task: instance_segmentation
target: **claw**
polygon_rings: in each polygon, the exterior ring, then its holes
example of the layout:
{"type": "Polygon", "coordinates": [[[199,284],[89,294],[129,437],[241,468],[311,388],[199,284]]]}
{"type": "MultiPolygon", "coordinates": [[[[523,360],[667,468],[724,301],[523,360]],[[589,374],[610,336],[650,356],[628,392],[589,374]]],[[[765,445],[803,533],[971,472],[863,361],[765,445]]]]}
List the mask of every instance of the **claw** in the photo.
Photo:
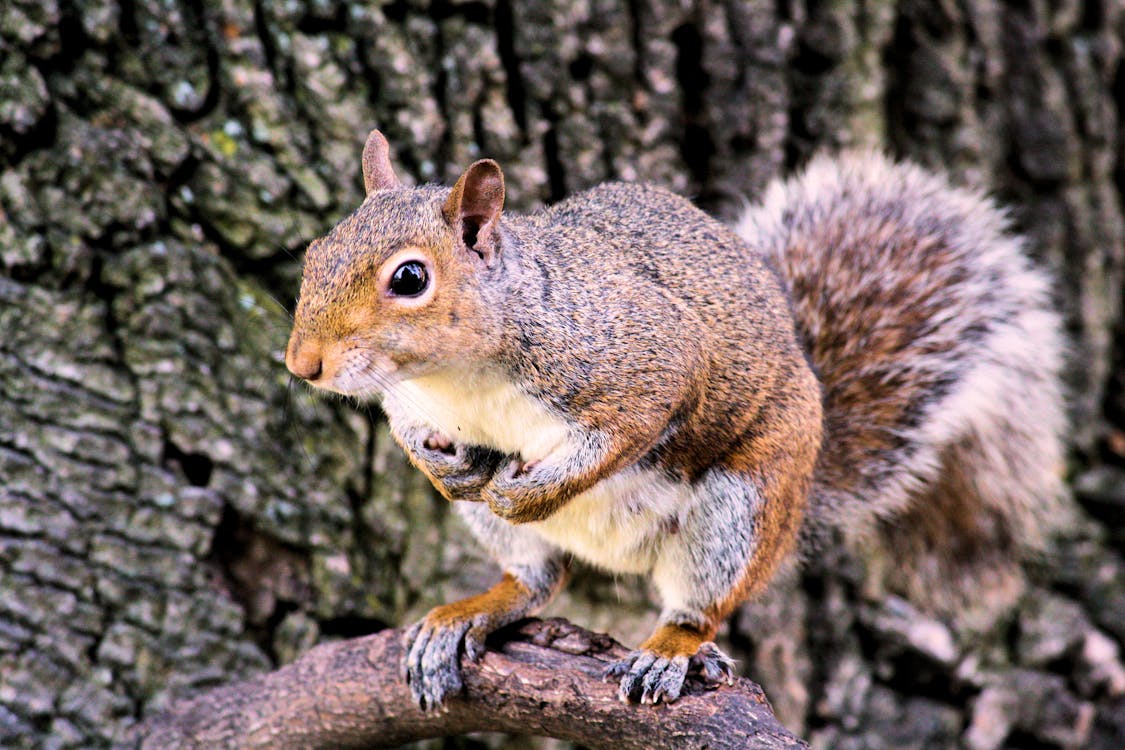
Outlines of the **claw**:
{"type": "Polygon", "coordinates": [[[725,654],[712,642],[705,642],[700,647],[697,652],[691,659],[691,671],[698,674],[705,682],[714,683],[724,683],[731,686],[734,682],[734,670],[735,662],[725,654]]]}
{"type": "Polygon", "coordinates": [[[633,653],[636,655],[630,668],[621,680],[619,688],[619,698],[624,702],[630,702],[634,696],[643,690],[643,679],[648,670],[658,658],[656,654],[642,650],[633,653]]]}
{"type": "Polygon", "coordinates": [[[603,682],[609,682],[612,680],[618,679],[624,675],[631,666],[636,657],[633,655],[638,652],[634,652],[625,659],[612,663],[603,671],[602,678],[603,682]]]}
{"type": "Polygon", "coordinates": [[[663,657],[656,660],[644,676],[641,703],[657,704],[662,699],[672,702],[679,697],[684,680],[687,674],[688,660],[687,656],[676,656],[671,658],[663,657]]]}
{"type": "Polygon", "coordinates": [[[424,712],[442,710],[445,698],[460,692],[463,687],[460,670],[459,657],[460,647],[470,623],[432,624],[426,618],[407,630],[404,640],[408,646],[403,667],[405,678],[415,701],[424,712]]]}
{"type": "Polygon", "coordinates": [[[478,662],[483,658],[486,648],[486,642],[487,634],[482,628],[476,627],[471,627],[465,635],[464,642],[465,654],[474,663],[478,662]]]}
{"type": "Polygon", "coordinates": [[[603,681],[619,680],[618,698],[623,702],[635,701],[644,704],[672,703],[679,698],[688,678],[711,684],[722,682],[732,685],[734,662],[710,642],[705,642],[693,656],[679,655],[668,657],[646,650],[633,651],[623,659],[608,666],[602,674],[603,681]]]}
{"type": "Polygon", "coordinates": [[[416,623],[407,630],[403,636],[402,641],[404,652],[401,664],[401,673],[403,678],[409,684],[411,680],[411,663],[410,656],[412,647],[418,636],[424,623],[424,620],[416,623]]]}

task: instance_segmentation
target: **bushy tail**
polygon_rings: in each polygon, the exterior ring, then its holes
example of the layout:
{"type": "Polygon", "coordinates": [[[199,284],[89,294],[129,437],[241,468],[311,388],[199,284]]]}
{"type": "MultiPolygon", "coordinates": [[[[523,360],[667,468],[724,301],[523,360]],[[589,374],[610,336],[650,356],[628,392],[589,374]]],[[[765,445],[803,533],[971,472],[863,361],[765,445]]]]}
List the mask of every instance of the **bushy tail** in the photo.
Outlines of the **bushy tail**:
{"type": "Polygon", "coordinates": [[[826,435],[806,524],[806,551],[820,538],[841,533],[873,566],[887,571],[880,579],[935,611],[957,611],[970,602],[991,611],[1011,601],[1022,590],[1021,556],[1038,547],[1044,533],[1061,517],[1064,411],[1060,377],[1064,348],[1058,315],[1052,310],[1048,276],[1032,267],[1018,239],[1009,233],[1006,218],[985,195],[952,187],[944,179],[874,153],[862,152],[814,160],[800,177],[770,186],[759,205],[749,208],[736,227],[740,234],[771,261],[789,290],[794,317],[824,388],[826,435]]]}

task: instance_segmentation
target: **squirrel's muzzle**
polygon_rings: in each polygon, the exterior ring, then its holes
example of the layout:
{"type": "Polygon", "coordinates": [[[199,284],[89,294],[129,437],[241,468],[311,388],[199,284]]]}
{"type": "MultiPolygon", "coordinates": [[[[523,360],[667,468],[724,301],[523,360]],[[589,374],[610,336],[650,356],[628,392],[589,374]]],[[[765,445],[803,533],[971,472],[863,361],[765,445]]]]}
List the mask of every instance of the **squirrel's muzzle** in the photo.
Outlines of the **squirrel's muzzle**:
{"type": "Polygon", "coordinates": [[[322,375],[323,359],[321,349],[317,342],[304,341],[294,332],[289,342],[286,355],[286,365],[290,372],[297,377],[310,382],[316,381],[322,375]]]}

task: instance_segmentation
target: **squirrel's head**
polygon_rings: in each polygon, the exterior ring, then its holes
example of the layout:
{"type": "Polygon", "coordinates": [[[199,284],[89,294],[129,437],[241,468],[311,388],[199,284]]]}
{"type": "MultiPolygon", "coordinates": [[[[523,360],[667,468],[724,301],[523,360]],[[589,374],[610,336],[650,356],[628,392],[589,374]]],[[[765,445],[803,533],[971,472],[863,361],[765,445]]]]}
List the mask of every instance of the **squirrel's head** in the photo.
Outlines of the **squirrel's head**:
{"type": "Polygon", "coordinates": [[[430,186],[411,188],[402,185],[393,172],[387,140],[377,129],[369,135],[361,158],[367,197],[359,209],[309,246],[285,364],[293,374],[319,387],[351,395],[376,395],[397,379],[423,374],[445,366],[484,361],[498,347],[500,308],[494,284],[501,248],[500,217],[504,199],[504,180],[499,165],[490,159],[471,164],[452,189],[430,186]]]}

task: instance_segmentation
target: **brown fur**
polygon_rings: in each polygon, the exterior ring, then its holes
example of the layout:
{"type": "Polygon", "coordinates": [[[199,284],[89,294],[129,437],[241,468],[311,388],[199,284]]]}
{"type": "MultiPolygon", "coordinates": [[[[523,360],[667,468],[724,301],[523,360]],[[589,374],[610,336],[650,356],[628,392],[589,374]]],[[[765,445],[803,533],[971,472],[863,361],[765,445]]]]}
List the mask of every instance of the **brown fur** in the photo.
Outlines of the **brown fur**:
{"type": "Polygon", "coordinates": [[[760,206],[749,209],[739,229],[776,265],[790,292],[796,322],[824,388],[826,439],[817,466],[802,547],[807,557],[840,530],[856,552],[885,571],[885,583],[928,609],[958,616],[970,602],[997,611],[1010,604],[1021,589],[1020,561],[1065,514],[1060,503],[1063,417],[1060,378],[1063,348],[1058,317],[1051,309],[1047,277],[1031,266],[1003,216],[987,198],[908,165],[895,165],[875,153],[853,153],[815,161],[801,178],[773,185],[760,206]]]}
{"type": "Polygon", "coordinates": [[[709,625],[703,630],[685,625],[673,625],[667,624],[659,626],[653,634],[640,646],[641,650],[649,651],[662,657],[671,658],[678,656],[694,656],[703,643],[712,639],[717,631],[717,625],[709,625]]]}
{"type": "MultiPolygon", "coordinates": [[[[532,590],[510,574],[505,574],[500,582],[484,593],[449,604],[436,607],[427,614],[426,620],[436,627],[448,626],[458,622],[469,621],[481,616],[488,618],[504,613],[528,612],[534,599],[532,590]]],[[[490,626],[496,624],[489,621],[490,626]]]]}
{"type": "MultiPolygon", "coordinates": [[[[718,625],[740,604],[764,590],[782,561],[794,548],[807,504],[812,468],[821,447],[820,423],[812,419],[814,414],[819,417],[819,400],[804,403],[804,411],[810,419],[795,422],[792,432],[779,432],[781,439],[769,432],[746,439],[739,451],[727,458],[727,465],[737,470],[752,472],[765,501],[762,513],[756,517],[759,545],[737,584],[706,611],[708,618],[718,625]]],[[[775,405],[773,410],[779,418],[792,420],[791,415],[802,412],[796,404],[786,404],[781,408],[775,405]]],[[[812,394],[812,389],[798,389],[797,393],[812,394]]]]}
{"type": "Polygon", "coordinates": [[[558,555],[576,549],[616,570],[648,565],[667,603],[661,625],[643,647],[611,670],[629,700],[675,700],[686,674],[683,656],[712,680],[729,674],[730,661],[707,641],[737,604],[761,592],[802,535],[804,554],[840,529],[857,550],[874,538],[902,562],[894,570],[926,582],[914,591],[940,607],[951,584],[980,585],[969,572],[988,568],[1003,582],[1015,578],[1016,558],[1051,511],[1059,444],[1058,323],[1045,306],[1045,281],[1035,273],[987,200],[867,153],[815,164],[802,180],[773,186],[734,233],[674,194],[645,185],[605,184],[527,217],[505,214],[503,172],[489,159],[471,165],[452,189],[399,187],[383,137],[373,133],[362,158],[369,197],[355,213],[310,247],[287,360],[294,373],[349,394],[383,396],[394,436],[446,497],[484,500],[492,514],[466,513],[466,518],[507,569],[505,581],[484,595],[436,609],[415,629],[408,670],[421,704],[434,705],[460,686],[455,660],[467,621],[476,635],[525,613],[559,581],[558,555]],[[423,263],[430,284],[415,296],[391,293],[390,279],[403,262],[423,263]],[[622,546],[607,555],[588,531],[598,524],[622,546]],[[1042,428],[1023,418],[1031,409],[1046,416],[1042,428]]]}

